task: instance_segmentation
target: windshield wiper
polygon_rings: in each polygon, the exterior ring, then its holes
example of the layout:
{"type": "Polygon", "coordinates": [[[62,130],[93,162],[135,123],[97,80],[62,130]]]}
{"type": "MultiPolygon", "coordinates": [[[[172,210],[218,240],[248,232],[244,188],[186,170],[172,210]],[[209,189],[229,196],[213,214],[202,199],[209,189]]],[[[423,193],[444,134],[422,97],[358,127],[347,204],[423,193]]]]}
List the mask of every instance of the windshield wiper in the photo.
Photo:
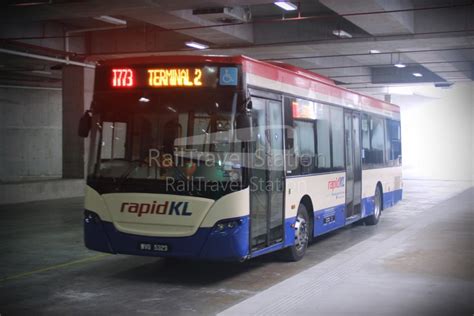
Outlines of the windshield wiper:
{"type": "Polygon", "coordinates": [[[144,160],[130,160],[132,161],[127,161],[131,164],[126,170],[119,178],[117,185],[117,190],[121,188],[123,184],[127,181],[132,173],[142,164],[144,163],[146,164],[148,163],[144,160]],[[136,166],[135,167],[135,163],[139,162],[137,163],[140,163],[136,166]]]}
{"type": "MultiPolygon", "coordinates": [[[[149,163],[144,160],[132,160],[128,162],[131,164],[127,170],[121,175],[117,181],[114,181],[118,184],[117,185],[116,189],[119,190],[128,179],[130,179],[130,175],[139,167],[143,164],[147,164],[149,163]]],[[[186,175],[185,175],[181,169],[174,165],[170,165],[176,172],[176,173],[178,180],[182,180],[186,181],[187,179],[186,175]]]]}

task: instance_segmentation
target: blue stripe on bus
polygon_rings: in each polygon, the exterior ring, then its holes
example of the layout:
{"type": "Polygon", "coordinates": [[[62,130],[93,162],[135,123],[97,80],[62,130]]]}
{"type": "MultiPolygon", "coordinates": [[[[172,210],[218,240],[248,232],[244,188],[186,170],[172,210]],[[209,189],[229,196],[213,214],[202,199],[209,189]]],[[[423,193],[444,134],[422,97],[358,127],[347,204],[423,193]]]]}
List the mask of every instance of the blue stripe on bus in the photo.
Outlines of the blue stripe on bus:
{"type": "Polygon", "coordinates": [[[207,259],[212,260],[216,259],[223,260],[241,260],[248,255],[248,251],[249,239],[248,235],[249,229],[249,220],[248,216],[240,217],[240,225],[230,229],[228,228],[223,231],[218,231],[214,228],[199,228],[194,235],[187,237],[158,237],[142,236],[119,232],[111,222],[103,221],[94,212],[86,211],[86,218],[92,214],[96,218],[85,222],[84,231],[85,244],[87,248],[103,252],[137,255],[167,257],[196,258],[207,259]],[[170,248],[168,252],[145,251],[139,249],[140,243],[159,244],[167,245],[170,248]]]}
{"type": "Polygon", "coordinates": [[[369,216],[373,214],[374,214],[375,202],[375,196],[369,196],[371,197],[363,198],[361,204],[362,209],[361,210],[361,214],[362,218],[369,216]]]}
{"type": "Polygon", "coordinates": [[[295,230],[293,224],[294,226],[295,221],[295,217],[291,217],[293,218],[286,218],[285,221],[285,225],[284,230],[285,234],[284,243],[284,247],[290,246],[294,244],[295,238],[295,230]]]}
{"type": "MultiPolygon", "coordinates": [[[[232,229],[226,229],[222,231],[217,231],[216,229],[212,229],[200,253],[201,258],[213,260],[215,259],[241,260],[247,256],[249,252],[249,233],[250,229],[249,222],[249,216],[239,217],[240,225],[232,229]]],[[[197,230],[203,229],[201,228],[197,230]]]]}
{"type": "Polygon", "coordinates": [[[402,194],[403,196],[402,189],[401,189],[393,191],[384,193],[383,196],[383,201],[384,209],[392,206],[402,199],[402,194]]]}
{"type": "Polygon", "coordinates": [[[314,236],[319,236],[341,227],[345,226],[345,205],[341,204],[334,207],[329,208],[321,210],[314,212],[314,236]]]}
{"type": "MultiPolygon", "coordinates": [[[[345,206],[346,205],[342,204],[337,206],[317,211],[314,212],[314,223],[313,232],[314,236],[319,236],[344,226],[351,223],[346,223],[345,206]],[[325,223],[325,218],[327,219],[325,223]],[[330,217],[334,216],[334,218],[330,217]]],[[[402,199],[402,189],[384,193],[383,198],[384,209],[388,208],[394,205],[402,199]]],[[[361,204],[362,209],[361,214],[362,218],[372,215],[374,212],[374,196],[363,198],[361,204]]],[[[287,239],[284,245],[291,245],[291,241],[288,239],[292,233],[293,241],[294,239],[294,232],[289,232],[286,233],[287,239]]],[[[287,220],[286,228],[288,229],[295,219],[293,218],[290,222],[287,220]]]]}
{"type": "Polygon", "coordinates": [[[279,242],[279,243],[272,245],[262,249],[257,250],[251,253],[251,258],[256,257],[262,255],[279,250],[284,248],[286,246],[282,243],[284,242],[279,242]]]}

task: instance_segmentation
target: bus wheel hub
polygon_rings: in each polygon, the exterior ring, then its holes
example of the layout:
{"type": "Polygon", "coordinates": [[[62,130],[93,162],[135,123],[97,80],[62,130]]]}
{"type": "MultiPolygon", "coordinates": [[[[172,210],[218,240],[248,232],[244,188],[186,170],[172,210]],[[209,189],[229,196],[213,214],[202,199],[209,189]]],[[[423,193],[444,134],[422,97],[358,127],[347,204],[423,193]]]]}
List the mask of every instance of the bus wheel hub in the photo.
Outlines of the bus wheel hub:
{"type": "Polygon", "coordinates": [[[303,218],[298,216],[296,219],[295,228],[295,245],[297,250],[301,250],[306,244],[308,240],[307,221],[303,218]]]}

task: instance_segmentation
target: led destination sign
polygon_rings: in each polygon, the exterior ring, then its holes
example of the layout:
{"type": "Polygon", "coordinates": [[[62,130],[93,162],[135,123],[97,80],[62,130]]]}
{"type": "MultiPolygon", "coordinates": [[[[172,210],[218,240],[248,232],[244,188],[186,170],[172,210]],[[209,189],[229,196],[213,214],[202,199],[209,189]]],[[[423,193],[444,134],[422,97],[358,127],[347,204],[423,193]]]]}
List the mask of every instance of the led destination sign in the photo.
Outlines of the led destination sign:
{"type": "Polygon", "coordinates": [[[117,69],[112,69],[112,86],[115,87],[133,87],[135,84],[135,75],[132,69],[128,68],[119,68],[117,69]]]}
{"type": "Polygon", "coordinates": [[[230,86],[238,86],[238,67],[227,67],[209,66],[205,66],[189,67],[148,66],[130,67],[106,68],[99,72],[97,76],[96,85],[99,90],[106,88],[105,83],[101,78],[108,77],[109,87],[114,88],[130,89],[137,88],[182,88],[205,87],[230,86]]]}
{"type": "Polygon", "coordinates": [[[158,69],[148,69],[148,85],[151,87],[183,87],[202,86],[202,70],[199,68],[162,68],[158,69]]]}

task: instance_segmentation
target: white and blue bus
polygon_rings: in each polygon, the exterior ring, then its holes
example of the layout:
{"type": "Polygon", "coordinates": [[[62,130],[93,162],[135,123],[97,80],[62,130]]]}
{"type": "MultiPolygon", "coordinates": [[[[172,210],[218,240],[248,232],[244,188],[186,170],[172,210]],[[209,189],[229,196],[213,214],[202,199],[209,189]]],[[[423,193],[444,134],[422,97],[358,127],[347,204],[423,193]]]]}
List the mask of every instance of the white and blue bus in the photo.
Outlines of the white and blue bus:
{"type": "Polygon", "coordinates": [[[312,238],[358,221],[371,225],[377,224],[383,209],[393,205],[402,198],[401,162],[401,137],[399,107],[337,86],[329,79],[286,64],[260,62],[244,56],[162,56],[105,61],[96,70],[94,94],[91,109],[84,114],[79,125],[79,136],[90,138],[84,224],[85,244],[89,249],[110,253],[152,256],[241,261],[274,251],[280,251],[290,260],[296,261],[304,256],[308,243],[312,238]]]}

